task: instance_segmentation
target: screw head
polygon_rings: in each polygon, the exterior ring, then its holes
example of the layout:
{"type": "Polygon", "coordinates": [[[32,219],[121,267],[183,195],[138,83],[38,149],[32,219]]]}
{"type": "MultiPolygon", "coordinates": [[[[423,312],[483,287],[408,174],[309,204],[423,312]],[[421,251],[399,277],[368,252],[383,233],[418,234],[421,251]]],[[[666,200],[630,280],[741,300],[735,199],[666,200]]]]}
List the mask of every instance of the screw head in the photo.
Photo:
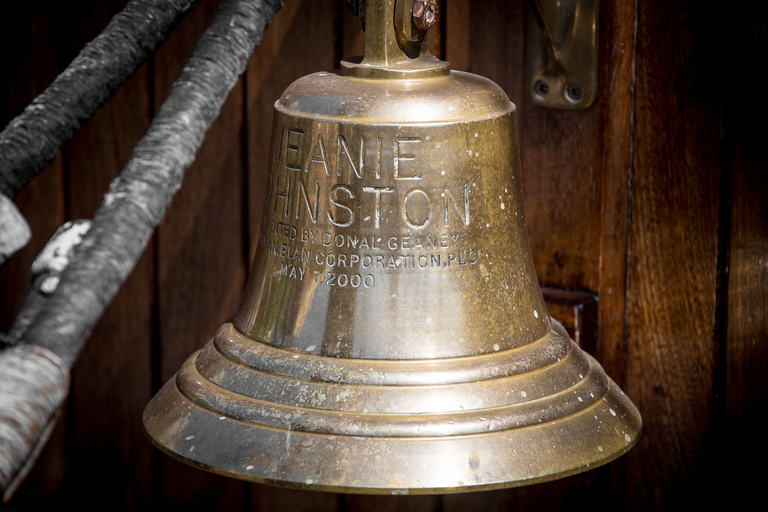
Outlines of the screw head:
{"type": "Polygon", "coordinates": [[[548,95],[549,91],[549,86],[547,82],[542,79],[538,79],[534,84],[534,92],[536,96],[543,99],[548,95]]]}
{"type": "Polygon", "coordinates": [[[566,98],[570,101],[576,103],[580,101],[582,97],[582,89],[578,84],[574,83],[570,83],[566,88],[566,98]]]}
{"type": "Polygon", "coordinates": [[[436,23],[438,15],[438,8],[436,0],[419,0],[414,3],[412,14],[412,23],[420,30],[426,30],[431,27],[436,23]]]}

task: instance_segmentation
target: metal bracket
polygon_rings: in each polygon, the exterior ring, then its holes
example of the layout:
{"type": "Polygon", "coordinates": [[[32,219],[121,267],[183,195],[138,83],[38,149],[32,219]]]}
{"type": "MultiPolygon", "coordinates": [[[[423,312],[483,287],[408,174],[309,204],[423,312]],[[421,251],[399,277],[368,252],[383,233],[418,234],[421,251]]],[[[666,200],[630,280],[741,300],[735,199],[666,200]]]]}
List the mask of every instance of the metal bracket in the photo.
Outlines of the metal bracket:
{"type": "Polygon", "coordinates": [[[526,79],[529,95],[535,104],[552,108],[581,109],[589,107],[595,99],[597,86],[597,33],[599,4],[598,0],[532,0],[528,15],[526,79]]]}

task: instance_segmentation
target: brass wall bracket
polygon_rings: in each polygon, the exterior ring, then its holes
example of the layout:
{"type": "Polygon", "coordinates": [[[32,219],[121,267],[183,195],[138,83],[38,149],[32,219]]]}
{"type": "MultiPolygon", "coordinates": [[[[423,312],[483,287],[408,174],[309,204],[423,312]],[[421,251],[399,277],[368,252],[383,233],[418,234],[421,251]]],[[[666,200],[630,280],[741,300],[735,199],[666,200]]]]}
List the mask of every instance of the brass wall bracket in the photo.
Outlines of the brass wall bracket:
{"type": "Polygon", "coordinates": [[[596,98],[597,82],[597,33],[599,4],[598,0],[532,0],[528,15],[526,79],[529,96],[538,105],[553,108],[578,109],[588,108],[596,98]]]}

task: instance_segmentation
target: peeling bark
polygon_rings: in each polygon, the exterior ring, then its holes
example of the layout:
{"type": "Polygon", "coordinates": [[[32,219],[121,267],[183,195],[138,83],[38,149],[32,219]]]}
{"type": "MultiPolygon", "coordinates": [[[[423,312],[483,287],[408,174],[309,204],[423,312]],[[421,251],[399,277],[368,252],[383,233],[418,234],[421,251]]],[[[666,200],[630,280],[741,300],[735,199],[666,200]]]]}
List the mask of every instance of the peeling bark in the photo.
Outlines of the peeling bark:
{"type": "MultiPolygon", "coordinates": [[[[245,68],[249,57],[270,21],[283,3],[278,0],[224,0],[207,30],[198,41],[190,58],[146,134],[138,144],[120,176],[114,180],[95,214],[91,227],[78,247],[52,293],[43,298],[39,310],[16,347],[0,352],[0,356],[10,354],[17,350],[49,350],[61,360],[61,368],[71,368],[92,328],[136,263],[154,229],[159,223],[219,110],[245,68]]],[[[17,475],[31,454],[0,449],[0,465],[6,475],[17,475]]],[[[17,436],[34,441],[26,443],[27,447],[41,446],[35,441],[40,431],[8,421],[22,430],[0,431],[0,446],[17,436]]],[[[27,376],[34,382],[50,374],[50,370],[41,370],[27,376]]],[[[7,493],[8,478],[0,480],[0,491],[7,493]]],[[[64,393],[55,398],[59,406],[64,398],[64,393]]],[[[0,370],[0,386],[7,376],[0,370]]],[[[30,404],[36,396],[27,395],[30,404]]]]}
{"type": "Polygon", "coordinates": [[[31,240],[31,231],[29,226],[22,214],[18,210],[12,200],[0,192],[0,267],[31,240]]]}
{"type": "Polygon", "coordinates": [[[200,0],[132,0],[121,12],[115,15],[103,32],[87,45],[57,79],[0,133],[0,192],[12,198],[55,157],[60,147],[112,96],[127,79],[158,47],[183,17],[200,0]]]}
{"type": "Polygon", "coordinates": [[[0,351],[0,495],[2,504],[7,501],[33,464],[58,418],[60,406],[69,391],[69,370],[62,361],[48,350],[37,347],[15,347],[0,351]]]}

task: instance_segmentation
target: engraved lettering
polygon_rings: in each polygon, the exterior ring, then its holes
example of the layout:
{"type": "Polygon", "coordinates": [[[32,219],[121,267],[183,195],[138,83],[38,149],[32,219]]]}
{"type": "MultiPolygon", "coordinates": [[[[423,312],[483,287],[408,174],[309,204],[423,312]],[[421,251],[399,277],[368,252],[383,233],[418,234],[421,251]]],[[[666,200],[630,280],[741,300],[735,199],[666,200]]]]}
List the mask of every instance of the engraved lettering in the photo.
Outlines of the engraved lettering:
{"type": "Polygon", "coordinates": [[[304,134],[303,130],[293,128],[288,131],[286,146],[286,151],[285,168],[300,172],[300,142],[304,134]]]}
{"type": "Polygon", "coordinates": [[[270,171],[268,174],[268,184],[267,191],[265,195],[265,199],[264,206],[265,210],[269,208],[269,204],[271,203],[272,199],[274,180],[273,173],[270,171]]]}
{"type": "Polygon", "coordinates": [[[363,187],[363,191],[373,193],[375,194],[375,207],[374,220],[375,228],[380,228],[381,210],[381,193],[390,193],[394,192],[394,188],[390,187],[371,187],[367,186],[363,187]]]}
{"type": "Polygon", "coordinates": [[[278,199],[283,198],[285,202],[284,216],[288,217],[289,203],[290,184],[290,180],[286,175],[286,187],[284,193],[280,189],[280,176],[278,176],[275,186],[274,199],[274,213],[278,212],[277,211],[278,203],[278,199]]]}
{"type": "Polygon", "coordinates": [[[350,166],[357,178],[363,178],[365,147],[365,140],[361,137],[360,142],[359,163],[359,167],[356,167],[350,151],[345,139],[342,135],[338,135],[337,145],[336,170],[337,176],[341,176],[341,170],[342,164],[341,156],[342,150],[346,156],[350,166]]]}
{"type": "Polygon", "coordinates": [[[375,174],[377,180],[381,178],[381,157],[382,139],[377,137],[376,167],[375,174]]]}
{"type": "Polygon", "coordinates": [[[429,223],[431,219],[432,207],[431,199],[425,190],[421,188],[413,188],[406,193],[403,199],[402,211],[403,217],[407,225],[415,229],[425,228],[429,223]],[[427,209],[427,213],[424,219],[420,221],[414,219],[409,212],[408,207],[410,198],[414,196],[415,194],[423,197],[426,201],[427,209]]]}
{"type": "Polygon", "coordinates": [[[334,199],[334,195],[336,192],[343,191],[352,199],[356,198],[351,189],[344,185],[336,185],[330,189],[330,202],[336,207],[347,211],[348,219],[345,221],[337,220],[329,209],[327,213],[329,221],[334,225],[340,227],[349,227],[354,221],[354,211],[346,205],[334,199]]]}
{"type": "Polygon", "coordinates": [[[452,203],[461,220],[465,225],[469,225],[470,220],[469,205],[469,188],[466,182],[464,185],[464,192],[463,201],[464,211],[463,215],[455,196],[449,187],[445,186],[443,195],[444,209],[444,224],[447,228],[449,224],[449,196],[452,203]]]}
{"type": "Polygon", "coordinates": [[[326,161],[325,152],[322,136],[318,134],[314,145],[312,149],[305,165],[304,171],[308,173],[310,168],[313,163],[317,163],[322,164],[326,175],[331,175],[326,161]],[[318,150],[319,152],[319,158],[318,155],[318,150]]]}
{"type": "Polygon", "coordinates": [[[394,163],[394,179],[399,180],[410,180],[421,179],[422,175],[420,173],[412,174],[407,174],[404,170],[404,166],[400,166],[402,162],[414,161],[415,157],[414,153],[400,153],[407,150],[407,148],[403,146],[410,144],[415,144],[421,141],[421,138],[417,137],[396,137],[394,140],[394,148],[395,152],[394,163]]]}
{"type": "Polygon", "coordinates": [[[298,182],[296,208],[296,219],[300,219],[300,207],[302,198],[313,224],[318,222],[318,213],[320,190],[320,184],[316,182],[316,187],[314,201],[314,206],[311,205],[306,188],[303,180],[299,179],[298,182]]]}
{"type": "Polygon", "coordinates": [[[281,153],[283,138],[285,127],[284,123],[281,123],[278,138],[278,132],[276,124],[275,129],[273,133],[273,144],[272,155],[274,163],[278,164],[281,153]]]}

